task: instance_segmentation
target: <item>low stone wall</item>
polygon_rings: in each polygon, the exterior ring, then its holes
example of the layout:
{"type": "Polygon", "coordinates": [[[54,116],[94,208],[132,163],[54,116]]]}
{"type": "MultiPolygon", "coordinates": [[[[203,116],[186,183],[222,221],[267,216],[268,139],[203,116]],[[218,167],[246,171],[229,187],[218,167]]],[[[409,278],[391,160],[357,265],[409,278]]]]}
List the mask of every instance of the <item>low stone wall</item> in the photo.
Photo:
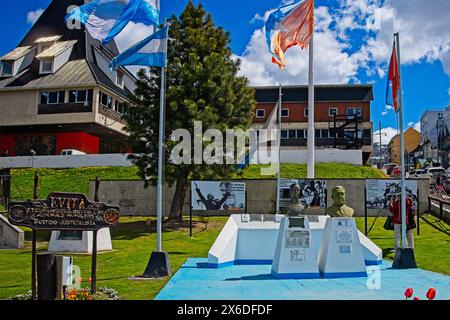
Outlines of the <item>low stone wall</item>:
{"type": "Polygon", "coordinates": [[[6,218],[0,213],[0,248],[20,249],[24,247],[24,231],[17,227],[10,224],[6,218]]]}
{"type": "MultiPolygon", "coordinates": [[[[119,180],[114,181],[106,180],[101,182],[99,190],[99,200],[110,205],[118,205],[121,209],[121,214],[127,216],[156,216],[156,186],[151,186],[148,188],[144,188],[144,182],[136,180],[129,181],[119,180]]],[[[247,190],[247,212],[258,214],[269,214],[274,212],[275,204],[275,200],[276,180],[239,180],[246,183],[247,190]]],[[[347,205],[355,209],[355,216],[364,216],[365,212],[365,179],[326,179],[328,188],[327,200],[328,204],[332,205],[331,193],[331,189],[338,185],[343,186],[346,190],[346,199],[347,205]]],[[[419,209],[421,213],[428,209],[428,202],[429,180],[418,180],[419,198],[419,209]]],[[[165,215],[169,214],[175,188],[166,186],[164,194],[164,203],[165,215]]],[[[189,214],[190,202],[190,183],[184,203],[184,210],[185,214],[189,214]]],[[[387,215],[387,210],[368,210],[368,216],[387,215]]],[[[91,181],[89,195],[90,199],[94,198],[95,181],[91,181]]],[[[316,209],[305,212],[311,214],[324,214],[324,209],[316,209]]],[[[201,212],[195,212],[194,214],[201,214],[201,212]]]]}

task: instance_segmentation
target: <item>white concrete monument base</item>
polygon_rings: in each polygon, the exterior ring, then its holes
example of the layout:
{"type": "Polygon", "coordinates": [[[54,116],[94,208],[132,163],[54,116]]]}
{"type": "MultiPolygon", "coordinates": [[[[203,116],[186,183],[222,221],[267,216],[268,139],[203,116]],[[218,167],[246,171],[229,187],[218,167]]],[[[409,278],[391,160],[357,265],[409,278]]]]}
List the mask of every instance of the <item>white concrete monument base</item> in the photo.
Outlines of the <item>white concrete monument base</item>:
{"type": "Polygon", "coordinates": [[[322,240],[318,255],[318,266],[321,274],[324,278],[355,277],[367,277],[367,273],[364,258],[363,249],[358,232],[355,219],[351,218],[329,218],[326,223],[322,238],[322,240]]]}
{"type": "Polygon", "coordinates": [[[317,251],[315,250],[313,242],[321,239],[314,239],[307,216],[300,216],[298,217],[283,217],[281,221],[278,236],[277,244],[272,266],[272,275],[277,278],[294,278],[307,279],[320,278],[320,275],[317,264],[317,251]]]}
{"type": "MultiPolygon", "coordinates": [[[[61,231],[53,231],[51,235],[48,251],[51,252],[77,253],[92,254],[93,232],[91,231],[83,231],[80,239],[64,239],[61,235],[61,231]]],[[[100,229],[97,233],[97,251],[112,251],[112,244],[109,227],[108,228],[100,229]]]]}

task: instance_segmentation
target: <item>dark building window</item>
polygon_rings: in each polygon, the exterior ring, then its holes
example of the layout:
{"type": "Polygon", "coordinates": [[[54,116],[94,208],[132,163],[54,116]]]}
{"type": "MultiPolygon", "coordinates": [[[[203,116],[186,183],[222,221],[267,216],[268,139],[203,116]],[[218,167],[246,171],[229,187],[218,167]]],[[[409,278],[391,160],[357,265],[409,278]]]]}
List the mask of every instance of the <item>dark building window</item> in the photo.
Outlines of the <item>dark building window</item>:
{"type": "Polygon", "coordinates": [[[102,92],[100,94],[100,104],[108,108],[112,109],[113,105],[113,101],[112,97],[102,92]]]}
{"type": "Polygon", "coordinates": [[[93,98],[93,90],[70,90],[69,93],[69,102],[72,103],[77,103],[92,102],[93,98]]]}
{"type": "Polygon", "coordinates": [[[321,130],[317,129],[315,131],[315,136],[316,138],[320,138],[320,131],[321,130]]]}
{"type": "Polygon", "coordinates": [[[295,139],[296,137],[296,130],[289,130],[289,139],[295,139]]]}
{"type": "Polygon", "coordinates": [[[322,129],[321,132],[321,137],[324,138],[329,138],[329,130],[327,129],[322,129]]]}
{"type": "Polygon", "coordinates": [[[120,114],[123,115],[125,111],[125,107],[123,103],[122,103],[117,100],[115,102],[115,111],[120,114]]]}
{"type": "Polygon", "coordinates": [[[309,116],[308,108],[305,108],[304,111],[304,116],[307,117],[309,116]]]}
{"type": "Polygon", "coordinates": [[[357,116],[362,117],[363,115],[363,113],[362,108],[347,108],[347,110],[346,111],[348,116],[357,116]]]}
{"type": "Polygon", "coordinates": [[[50,92],[44,91],[46,92],[41,92],[40,104],[45,104],[43,105],[50,104],[61,104],[65,102],[65,92],[63,91],[58,91],[50,92]]]}
{"type": "Polygon", "coordinates": [[[288,137],[288,131],[286,130],[281,130],[281,139],[287,139],[288,137]]]}
{"type": "Polygon", "coordinates": [[[257,109],[256,112],[256,117],[259,118],[264,118],[265,116],[265,110],[263,109],[257,109]]]}
{"type": "Polygon", "coordinates": [[[281,112],[281,116],[284,117],[289,117],[289,109],[282,109],[281,112]]]}
{"type": "Polygon", "coordinates": [[[1,62],[2,66],[2,75],[9,76],[7,75],[12,75],[13,71],[13,66],[14,62],[10,61],[3,61],[1,62]]]}
{"type": "Polygon", "coordinates": [[[338,114],[338,108],[329,108],[329,116],[339,115],[338,114]]]}
{"type": "Polygon", "coordinates": [[[364,129],[363,132],[363,137],[366,138],[370,138],[371,136],[371,130],[369,129],[364,129]]]}
{"type": "Polygon", "coordinates": [[[305,131],[303,130],[297,130],[297,138],[304,138],[305,136],[305,131]]]}

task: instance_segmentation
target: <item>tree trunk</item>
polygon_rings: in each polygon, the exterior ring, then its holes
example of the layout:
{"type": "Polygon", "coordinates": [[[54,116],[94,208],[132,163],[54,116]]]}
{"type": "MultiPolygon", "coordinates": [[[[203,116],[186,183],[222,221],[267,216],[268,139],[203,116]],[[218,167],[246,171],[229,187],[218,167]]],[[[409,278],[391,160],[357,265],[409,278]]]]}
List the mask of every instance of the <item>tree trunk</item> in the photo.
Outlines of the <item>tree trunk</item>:
{"type": "Polygon", "coordinates": [[[180,221],[180,223],[183,219],[183,208],[186,194],[188,187],[187,183],[189,182],[183,177],[179,177],[177,180],[176,184],[176,188],[173,199],[168,220],[171,221],[180,221]]]}

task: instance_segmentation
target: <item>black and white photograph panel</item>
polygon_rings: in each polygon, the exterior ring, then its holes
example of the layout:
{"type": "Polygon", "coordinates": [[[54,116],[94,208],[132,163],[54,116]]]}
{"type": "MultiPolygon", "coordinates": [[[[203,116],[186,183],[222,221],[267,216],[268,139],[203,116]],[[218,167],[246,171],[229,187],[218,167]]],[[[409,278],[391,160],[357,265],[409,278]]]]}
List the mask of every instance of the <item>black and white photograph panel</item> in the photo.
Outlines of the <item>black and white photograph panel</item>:
{"type": "Polygon", "coordinates": [[[322,180],[314,180],[292,179],[280,179],[280,208],[285,208],[291,200],[290,195],[290,189],[293,184],[298,184],[300,187],[300,193],[299,202],[306,208],[327,208],[327,186],[326,181],[322,180]]]}
{"type": "Polygon", "coordinates": [[[191,186],[192,200],[192,207],[194,211],[218,211],[241,212],[245,210],[245,183],[237,182],[204,181],[193,181],[191,186]]]}

